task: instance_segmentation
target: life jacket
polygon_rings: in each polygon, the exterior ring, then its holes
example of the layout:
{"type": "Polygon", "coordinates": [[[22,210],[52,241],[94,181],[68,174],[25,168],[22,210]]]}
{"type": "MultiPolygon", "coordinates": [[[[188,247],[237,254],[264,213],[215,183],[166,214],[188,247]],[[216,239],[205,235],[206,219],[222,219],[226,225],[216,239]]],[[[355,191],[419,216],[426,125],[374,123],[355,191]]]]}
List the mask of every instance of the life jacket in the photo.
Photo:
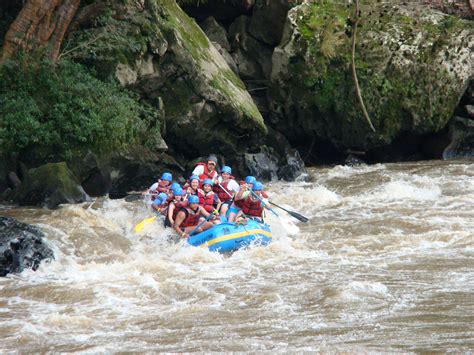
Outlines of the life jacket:
{"type": "Polygon", "coordinates": [[[260,217],[262,216],[263,208],[261,207],[261,203],[258,199],[255,201],[252,200],[250,196],[243,200],[242,201],[242,210],[244,214],[251,216],[260,217]]]}
{"type": "Polygon", "coordinates": [[[158,183],[158,185],[155,190],[151,191],[151,198],[154,199],[158,194],[163,192],[164,193],[169,194],[171,184],[165,185],[166,184],[164,183],[168,181],[159,180],[158,183]]]}
{"type": "Polygon", "coordinates": [[[174,221],[176,217],[176,216],[181,209],[188,206],[188,202],[186,201],[173,201],[173,203],[175,206],[174,210],[173,211],[173,215],[172,217],[174,221]]]}
{"type": "Polygon", "coordinates": [[[212,190],[206,194],[203,190],[198,190],[199,203],[206,211],[211,213],[213,211],[214,207],[214,198],[215,194],[212,190]]]}
{"type": "Polygon", "coordinates": [[[221,202],[225,202],[231,200],[232,198],[232,192],[229,191],[228,186],[230,180],[225,182],[220,183],[221,186],[219,186],[219,184],[214,185],[213,190],[218,196],[221,202]],[[231,196],[228,195],[230,194],[231,196]]]}
{"type": "Polygon", "coordinates": [[[194,211],[189,207],[183,207],[178,211],[182,211],[184,212],[186,216],[185,220],[181,223],[180,227],[186,227],[195,226],[199,224],[199,220],[201,216],[199,212],[199,208],[198,208],[194,211]]]}
{"type": "Polygon", "coordinates": [[[198,176],[201,182],[201,184],[204,179],[209,179],[214,180],[217,176],[217,171],[213,170],[211,173],[207,168],[207,164],[202,162],[201,162],[196,165],[201,166],[203,166],[204,170],[204,172],[198,176]]]}

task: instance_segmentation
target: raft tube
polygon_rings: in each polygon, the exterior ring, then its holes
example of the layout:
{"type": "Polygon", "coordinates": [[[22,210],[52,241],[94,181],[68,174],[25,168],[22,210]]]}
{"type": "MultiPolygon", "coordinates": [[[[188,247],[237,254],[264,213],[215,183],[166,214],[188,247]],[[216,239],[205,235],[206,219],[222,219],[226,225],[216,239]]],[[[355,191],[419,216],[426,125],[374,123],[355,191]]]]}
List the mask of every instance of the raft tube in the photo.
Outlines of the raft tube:
{"type": "Polygon", "coordinates": [[[205,248],[207,247],[210,251],[216,251],[222,253],[231,252],[250,245],[268,245],[272,239],[271,231],[266,223],[262,223],[249,219],[245,225],[232,222],[227,222],[216,225],[213,227],[196,235],[194,235],[188,238],[188,243],[193,246],[205,248]]]}

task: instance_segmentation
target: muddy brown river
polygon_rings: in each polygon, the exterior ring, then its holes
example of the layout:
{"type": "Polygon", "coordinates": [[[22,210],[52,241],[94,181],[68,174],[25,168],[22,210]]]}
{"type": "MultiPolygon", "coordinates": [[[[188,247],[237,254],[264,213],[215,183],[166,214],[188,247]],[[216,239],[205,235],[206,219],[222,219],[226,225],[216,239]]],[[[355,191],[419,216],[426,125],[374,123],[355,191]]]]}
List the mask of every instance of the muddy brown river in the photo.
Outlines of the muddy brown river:
{"type": "MultiPolygon", "coordinates": [[[[412,163],[310,169],[308,181],[267,184],[271,200],[310,217],[308,224],[297,223],[300,231],[290,236],[277,216],[268,216],[275,240],[268,246],[249,248],[230,255],[220,255],[172,241],[160,223],[149,225],[142,236],[133,233],[133,225],[150,215],[143,202],[101,199],[80,205],[67,205],[53,211],[34,209],[0,207],[0,214],[42,227],[57,259],[37,270],[0,278],[0,352],[116,352],[120,351],[149,352],[250,352],[374,351],[379,352],[473,352],[474,346],[474,161],[429,161],[412,163]]],[[[287,214],[277,209],[280,217],[287,214]]]]}

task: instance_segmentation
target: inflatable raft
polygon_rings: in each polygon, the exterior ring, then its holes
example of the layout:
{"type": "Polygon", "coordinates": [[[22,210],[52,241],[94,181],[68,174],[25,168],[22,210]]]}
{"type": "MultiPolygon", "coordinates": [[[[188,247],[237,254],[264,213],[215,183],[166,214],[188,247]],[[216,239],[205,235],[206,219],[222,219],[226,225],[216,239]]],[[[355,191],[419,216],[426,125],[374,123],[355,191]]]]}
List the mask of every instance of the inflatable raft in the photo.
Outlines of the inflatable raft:
{"type": "Polygon", "coordinates": [[[250,245],[267,245],[271,242],[272,238],[271,232],[268,225],[264,223],[260,223],[256,221],[249,219],[246,224],[239,224],[228,222],[222,223],[198,234],[188,238],[188,243],[193,246],[205,248],[207,247],[210,251],[215,251],[223,253],[231,252],[250,245]]]}

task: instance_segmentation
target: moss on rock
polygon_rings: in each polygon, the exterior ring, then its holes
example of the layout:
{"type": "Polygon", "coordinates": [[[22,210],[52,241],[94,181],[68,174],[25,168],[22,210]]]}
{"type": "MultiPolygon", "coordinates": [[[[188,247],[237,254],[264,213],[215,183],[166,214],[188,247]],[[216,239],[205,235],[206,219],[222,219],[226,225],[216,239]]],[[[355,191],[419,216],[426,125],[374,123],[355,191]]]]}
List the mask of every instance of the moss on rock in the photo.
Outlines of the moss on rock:
{"type": "Polygon", "coordinates": [[[371,131],[364,118],[357,99],[351,73],[351,51],[353,4],[321,0],[305,3],[291,10],[283,42],[275,51],[274,58],[277,62],[272,75],[271,99],[275,114],[281,116],[290,116],[289,122],[298,122],[304,133],[293,124],[287,128],[294,137],[312,135],[331,141],[338,147],[365,149],[389,144],[403,132],[421,134],[439,131],[447,124],[472,72],[472,65],[469,53],[469,42],[474,30],[473,23],[437,13],[425,7],[413,5],[392,5],[371,0],[362,1],[361,14],[357,36],[356,57],[356,66],[363,97],[376,132],[371,131]]]}

